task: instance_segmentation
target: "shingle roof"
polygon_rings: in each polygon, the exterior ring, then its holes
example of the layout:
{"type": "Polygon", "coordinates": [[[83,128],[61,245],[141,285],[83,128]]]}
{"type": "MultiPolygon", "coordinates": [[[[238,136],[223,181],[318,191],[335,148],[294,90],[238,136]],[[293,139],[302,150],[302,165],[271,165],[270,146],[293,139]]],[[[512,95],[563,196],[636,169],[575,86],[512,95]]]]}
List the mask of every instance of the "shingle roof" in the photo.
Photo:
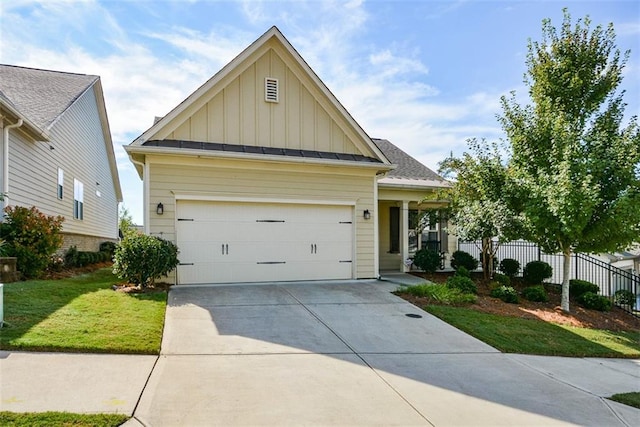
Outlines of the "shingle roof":
{"type": "Polygon", "coordinates": [[[143,146],[149,146],[170,148],[191,149],[245,153],[295,157],[299,157],[350,161],[376,163],[381,163],[380,160],[365,156],[355,154],[337,153],[318,151],[255,146],[192,141],[174,140],[151,140],[143,143],[143,146]]]}
{"type": "Polygon", "coordinates": [[[383,139],[371,138],[377,146],[389,160],[393,164],[397,165],[396,169],[389,171],[386,177],[393,178],[403,178],[446,182],[446,180],[414,158],[387,140],[383,139]]]}
{"type": "Polygon", "coordinates": [[[99,78],[98,76],[52,71],[0,64],[0,100],[11,105],[33,123],[43,130],[47,130],[54,121],[83,93],[99,78]]]}

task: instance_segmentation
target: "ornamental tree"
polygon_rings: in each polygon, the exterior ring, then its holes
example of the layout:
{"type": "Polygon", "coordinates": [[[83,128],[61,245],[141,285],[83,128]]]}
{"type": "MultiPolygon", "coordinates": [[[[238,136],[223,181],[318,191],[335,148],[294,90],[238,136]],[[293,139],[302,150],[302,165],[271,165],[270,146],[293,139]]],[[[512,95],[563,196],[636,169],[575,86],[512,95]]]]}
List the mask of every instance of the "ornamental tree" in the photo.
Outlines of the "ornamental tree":
{"type": "Polygon", "coordinates": [[[449,216],[452,224],[450,231],[462,240],[481,241],[482,266],[485,279],[492,277],[495,256],[501,244],[519,237],[521,226],[521,220],[513,206],[517,205],[507,166],[501,157],[499,147],[495,144],[489,144],[483,140],[470,139],[468,143],[470,150],[460,158],[451,157],[441,162],[439,172],[446,177],[455,178],[450,189],[446,190],[444,197],[450,201],[449,216]]]}
{"type": "Polygon", "coordinates": [[[636,116],[623,125],[624,113],[623,92],[617,93],[629,52],[622,54],[616,49],[613,25],[591,29],[591,22],[588,17],[572,26],[570,16],[565,8],[562,27],[557,31],[548,19],[543,21],[541,42],[529,41],[524,83],[528,86],[531,104],[522,106],[516,102],[515,93],[502,98],[503,115],[499,118],[512,148],[510,167],[521,197],[526,238],[536,243],[549,253],[561,252],[564,256],[564,265],[562,289],[562,310],[569,311],[569,278],[571,254],[575,252],[611,252],[624,249],[640,236],[640,137],[636,116]]]}

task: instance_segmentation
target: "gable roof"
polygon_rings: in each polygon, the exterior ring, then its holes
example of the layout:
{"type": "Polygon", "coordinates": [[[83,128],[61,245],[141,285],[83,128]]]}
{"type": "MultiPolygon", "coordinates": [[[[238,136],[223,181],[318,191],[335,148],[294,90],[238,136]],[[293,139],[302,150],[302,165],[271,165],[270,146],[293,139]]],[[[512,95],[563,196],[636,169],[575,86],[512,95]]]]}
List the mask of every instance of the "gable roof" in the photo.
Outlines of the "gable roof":
{"type": "Polygon", "coordinates": [[[98,76],[53,71],[0,64],[0,102],[13,109],[39,129],[45,134],[62,114],[86,91],[98,80],[98,76]]]}
{"type": "Polygon", "coordinates": [[[372,140],[392,163],[398,166],[387,173],[385,177],[380,179],[379,183],[383,184],[438,187],[448,187],[449,183],[443,178],[423,164],[387,140],[383,139],[373,138],[372,140]]]}
{"type": "Polygon", "coordinates": [[[99,76],[63,72],[0,64],[0,110],[8,112],[17,119],[22,119],[26,127],[27,132],[37,140],[49,141],[49,131],[63,114],[84,94],[89,90],[93,90],[96,97],[98,111],[104,137],[108,160],[118,202],[123,200],[122,193],[104,99],[101,82],[99,76]]]}
{"type": "Polygon", "coordinates": [[[384,165],[389,166],[389,161],[366,133],[337,99],[284,36],[277,27],[273,26],[194,92],[165,116],[158,120],[146,131],[125,148],[130,153],[144,151],[143,147],[146,142],[152,139],[168,124],[186,110],[190,111],[201,102],[207,92],[221,84],[238,70],[241,64],[268,43],[274,41],[289,54],[323,96],[328,100],[344,119],[348,126],[358,137],[358,142],[370,152],[384,165]]]}

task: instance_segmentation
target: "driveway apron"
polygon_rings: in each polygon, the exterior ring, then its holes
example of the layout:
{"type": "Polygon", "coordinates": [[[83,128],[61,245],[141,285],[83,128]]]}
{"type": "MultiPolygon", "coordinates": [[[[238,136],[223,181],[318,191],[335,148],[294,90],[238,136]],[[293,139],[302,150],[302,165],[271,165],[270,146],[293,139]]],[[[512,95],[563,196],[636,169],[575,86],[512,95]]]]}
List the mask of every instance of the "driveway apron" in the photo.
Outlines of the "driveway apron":
{"type": "Polygon", "coordinates": [[[134,414],[142,424],[151,426],[268,425],[419,425],[445,426],[466,425],[579,425],[617,426],[633,425],[640,420],[640,411],[624,409],[586,389],[579,389],[539,369],[532,359],[506,355],[441,321],[390,293],[394,285],[376,281],[353,281],[186,287],[174,287],[170,292],[161,355],[134,414]]]}

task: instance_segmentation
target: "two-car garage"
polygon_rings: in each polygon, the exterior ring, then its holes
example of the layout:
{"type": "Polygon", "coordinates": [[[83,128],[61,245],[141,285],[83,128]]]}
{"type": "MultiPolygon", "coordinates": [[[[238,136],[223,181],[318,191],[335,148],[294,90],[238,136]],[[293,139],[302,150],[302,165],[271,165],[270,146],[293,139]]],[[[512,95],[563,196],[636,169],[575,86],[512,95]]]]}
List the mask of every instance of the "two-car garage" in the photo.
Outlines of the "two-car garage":
{"type": "Polygon", "coordinates": [[[178,200],[176,206],[176,229],[180,263],[177,273],[177,283],[182,284],[254,282],[292,280],[349,279],[354,278],[354,210],[352,205],[335,204],[281,203],[178,200]]]}

